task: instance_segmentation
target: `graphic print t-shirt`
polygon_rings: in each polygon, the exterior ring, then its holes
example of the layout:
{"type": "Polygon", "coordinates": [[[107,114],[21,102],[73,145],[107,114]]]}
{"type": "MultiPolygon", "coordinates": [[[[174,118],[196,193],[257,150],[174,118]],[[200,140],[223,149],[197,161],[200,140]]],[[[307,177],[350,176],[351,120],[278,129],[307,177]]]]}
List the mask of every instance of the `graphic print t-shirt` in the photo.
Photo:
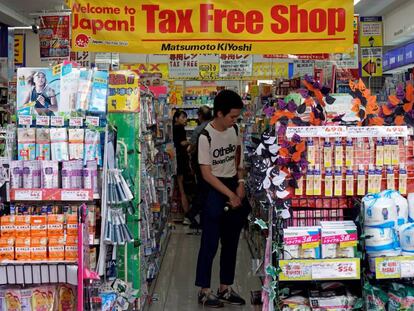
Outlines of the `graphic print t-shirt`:
{"type": "MultiPolygon", "coordinates": [[[[204,165],[211,165],[212,174],[217,177],[222,177],[227,178],[236,176],[237,172],[236,165],[236,152],[239,146],[242,151],[241,141],[234,128],[232,127],[222,132],[215,130],[209,123],[205,128],[209,133],[211,140],[211,144],[209,144],[208,138],[204,135],[200,135],[198,147],[198,156],[199,164],[204,165]]],[[[240,152],[240,162],[239,166],[243,167],[243,152],[240,152]]]]}

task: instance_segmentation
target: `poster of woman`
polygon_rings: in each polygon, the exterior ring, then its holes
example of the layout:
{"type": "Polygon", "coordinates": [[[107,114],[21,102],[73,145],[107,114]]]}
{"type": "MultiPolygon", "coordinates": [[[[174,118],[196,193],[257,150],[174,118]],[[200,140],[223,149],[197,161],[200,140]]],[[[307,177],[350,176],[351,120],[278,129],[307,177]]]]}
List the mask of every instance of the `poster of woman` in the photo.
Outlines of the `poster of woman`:
{"type": "Polygon", "coordinates": [[[38,115],[55,116],[59,111],[60,78],[60,74],[53,75],[52,69],[46,68],[19,68],[17,72],[17,110],[19,115],[29,115],[33,114],[38,115]]]}

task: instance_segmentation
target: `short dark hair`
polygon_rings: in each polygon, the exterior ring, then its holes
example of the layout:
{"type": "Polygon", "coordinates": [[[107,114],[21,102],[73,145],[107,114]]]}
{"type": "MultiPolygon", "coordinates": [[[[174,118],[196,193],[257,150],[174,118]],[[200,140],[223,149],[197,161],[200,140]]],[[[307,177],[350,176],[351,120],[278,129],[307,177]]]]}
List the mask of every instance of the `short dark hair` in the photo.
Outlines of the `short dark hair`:
{"type": "Polygon", "coordinates": [[[240,96],[235,92],[231,90],[221,90],[217,95],[214,100],[214,117],[218,117],[218,112],[221,111],[225,117],[232,109],[242,109],[244,105],[242,100],[240,96]]]}
{"type": "Polygon", "coordinates": [[[204,122],[205,121],[210,121],[212,118],[212,112],[209,106],[204,105],[198,109],[198,114],[204,122]]]}
{"type": "Polygon", "coordinates": [[[177,109],[179,110],[176,110],[173,116],[173,124],[174,126],[176,121],[181,115],[185,115],[183,116],[187,117],[187,113],[183,110],[177,109]]]}

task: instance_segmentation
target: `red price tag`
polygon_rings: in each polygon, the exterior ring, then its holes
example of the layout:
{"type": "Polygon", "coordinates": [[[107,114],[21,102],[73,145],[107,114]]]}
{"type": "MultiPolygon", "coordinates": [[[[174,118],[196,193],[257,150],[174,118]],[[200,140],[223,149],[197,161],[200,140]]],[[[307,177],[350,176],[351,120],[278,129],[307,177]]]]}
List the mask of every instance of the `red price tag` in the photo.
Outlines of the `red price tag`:
{"type": "Polygon", "coordinates": [[[41,201],[42,199],[42,190],[32,189],[17,189],[19,190],[15,190],[14,200],[19,201],[41,201]]]}
{"type": "Polygon", "coordinates": [[[31,115],[25,116],[26,115],[22,115],[18,117],[18,118],[19,125],[30,125],[28,126],[32,125],[32,117],[31,115]]]}
{"type": "Polygon", "coordinates": [[[99,126],[99,117],[95,117],[87,116],[86,119],[86,124],[89,125],[95,126],[99,126]]]}
{"type": "Polygon", "coordinates": [[[61,127],[64,126],[64,118],[62,117],[56,116],[52,116],[51,119],[51,126],[61,127]]]}
{"type": "Polygon", "coordinates": [[[49,126],[50,122],[50,117],[48,116],[37,116],[36,119],[36,125],[39,126],[49,126]]]}
{"type": "Polygon", "coordinates": [[[82,127],[83,125],[83,118],[79,117],[72,117],[74,118],[70,118],[69,122],[69,126],[78,127],[82,127]]]}

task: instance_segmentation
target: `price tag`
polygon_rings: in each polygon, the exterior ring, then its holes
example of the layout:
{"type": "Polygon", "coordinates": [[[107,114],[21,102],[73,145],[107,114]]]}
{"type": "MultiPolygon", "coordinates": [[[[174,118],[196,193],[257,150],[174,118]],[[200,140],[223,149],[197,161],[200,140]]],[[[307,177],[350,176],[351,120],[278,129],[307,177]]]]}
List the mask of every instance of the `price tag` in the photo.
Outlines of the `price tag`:
{"type": "Polygon", "coordinates": [[[61,195],[61,200],[64,201],[90,201],[90,191],[88,190],[62,190],[61,195]]]}
{"type": "Polygon", "coordinates": [[[354,279],[358,278],[357,267],[357,262],[355,261],[344,262],[328,261],[322,261],[317,263],[315,262],[312,266],[312,280],[335,279],[354,279]]]}
{"type": "Polygon", "coordinates": [[[86,125],[99,126],[99,117],[95,117],[87,116],[86,119],[86,125]]]}
{"type": "Polygon", "coordinates": [[[70,118],[69,122],[69,126],[78,127],[82,127],[83,125],[83,118],[81,117],[72,117],[74,118],[70,118]]]}
{"type": "Polygon", "coordinates": [[[290,138],[295,134],[299,135],[301,137],[318,137],[318,127],[314,127],[310,126],[311,127],[288,127],[286,132],[286,136],[289,138],[290,138]]]}
{"type": "Polygon", "coordinates": [[[19,125],[30,125],[28,126],[32,125],[32,123],[33,117],[30,115],[20,115],[18,118],[19,125]]]}
{"type": "Polygon", "coordinates": [[[64,117],[56,116],[52,116],[51,119],[51,126],[61,127],[64,126],[64,117]]]}
{"type": "Polygon", "coordinates": [[[387,259],[387,257],[378,257],[380,258],[376,258],[376,275],[377,279],[398,278],[400,278],[400,262],[398,262],[398,259],[387,259]]]}
{"type": "Polygon", "coordinates": [[[306,276],[307,274],[306,264],[305,264],[301,262],[291,262],[293,263],[289,263],[284,267],[283,271],[285,275],[288,279],[300,279],[306,276]]]}
{"type": "Polygon", "coordinates": [[[37,116],[36,119],[36,125],[39,126],[49,126],[50,122],[50,117],[48,116],[37,116]]]}
{"type": "Polygon", "coordinates": [[[20,190],[15,190],[15,192],[14,199],[17,201],[41,201],[42,199],[42,190],[32,189],[18,189],[20,190]]]}
{"type": "Polygon", "coordinates": [[[413,278],[414,276],[414,258],[411,260],[401,260],[400,265],[400,270],[401,278],[413,278]]]}

